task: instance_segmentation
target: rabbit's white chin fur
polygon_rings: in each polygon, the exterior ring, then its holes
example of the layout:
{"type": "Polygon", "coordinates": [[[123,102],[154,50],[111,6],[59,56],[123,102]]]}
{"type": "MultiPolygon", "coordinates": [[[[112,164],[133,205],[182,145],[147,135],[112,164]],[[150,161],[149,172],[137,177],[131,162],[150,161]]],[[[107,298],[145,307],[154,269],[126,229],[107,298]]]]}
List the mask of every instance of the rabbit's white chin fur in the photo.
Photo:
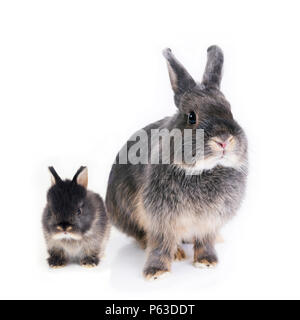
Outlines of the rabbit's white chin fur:
{"type": "Polygon", "coordinates": [[[194,166],[190,166],[180,165],[178,166],[185,170],[187,174],[192,175],[200,174],[202,172],[208,170],[210,170],[219,165],[226,167],[230,167],[239,170],[244,166],[243,161],[234,153],[227,154],[227,155],[219,157],[211,157],[204,159],[198,160],[194,166]]]}
{"type": "Polygon", "coordinates": [[[74,240],[78,241],[82,240],[82,236],[78,234],[72,233],[66,233],[66,234],[62,232],[61,233],[57,233],[52,235],[52,239],[55,240],[74,240]]]}

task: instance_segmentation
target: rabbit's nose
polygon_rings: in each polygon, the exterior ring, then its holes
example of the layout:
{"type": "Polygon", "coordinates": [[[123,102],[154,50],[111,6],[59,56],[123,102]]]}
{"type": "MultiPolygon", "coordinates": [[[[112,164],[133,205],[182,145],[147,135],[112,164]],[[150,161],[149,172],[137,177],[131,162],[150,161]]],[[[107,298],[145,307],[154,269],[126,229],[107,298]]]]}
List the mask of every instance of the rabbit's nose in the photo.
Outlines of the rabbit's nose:
{"type": "Polygon", "coordinates": [[[223,142],[217,142],[224,150],[226,148],[228,143],[227,142],[228,141],[223,142]]]}
{"type": "Polygon", "coordinates": [[[223,137],[219,137],[214,140],[221,148],[225,150],[232,141],[233,140],[233,136],[230,135],[230,136],[227,135],[223,137]]]}

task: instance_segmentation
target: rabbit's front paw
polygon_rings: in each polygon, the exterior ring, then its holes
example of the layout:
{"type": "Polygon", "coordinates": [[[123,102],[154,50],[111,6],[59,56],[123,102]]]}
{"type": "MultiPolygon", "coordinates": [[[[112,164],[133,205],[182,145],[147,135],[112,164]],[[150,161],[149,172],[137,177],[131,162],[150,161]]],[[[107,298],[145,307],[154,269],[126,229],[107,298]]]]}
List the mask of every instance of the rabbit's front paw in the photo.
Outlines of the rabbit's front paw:
{"type": "Polygon", "coordinates": [[[155,267],[149,267],[144,271],[144,275],[146,279],[147,280],[151,281],[153,280],[157,280],[162,278],[168,275],[169,274],[169,270],[163,270],[159,268],[155,267]]]}
{"type": "Polygon", "coordinates": [[[93,268],[98,266],[99,262],[99,258],[97,257],[92,256],[90,257],[86,257],[81,260],[80,263],[81,266],[87,268],[93,268]]]}
{"type": "Polygon", "coordinates": [[[218,262],[216,257],[214,256],[208,256],[203,258],[202,258],[196,261],[194,261],[194,266],[201,269],[205,269],[209,268],[210,269],[216,267],[218,262]]]}
{"type": "Polygon", "coordinates": [[[217,254],[214,248],[213,241],[208,241],[204,244],[198,240],[196,240],[194,246],[194,266],[198,268],[204,269],[209,268],[213,268],[217,266],[218,260],[217,254]]]}
{"type": "Polygon", "coordinates": [[[66,266],[67,264],[67,263],[66,259],[65,259],[60,256],[53,255],[48,258],[48,263],[51,268],[56,269],[62,268],[66,266]]]}

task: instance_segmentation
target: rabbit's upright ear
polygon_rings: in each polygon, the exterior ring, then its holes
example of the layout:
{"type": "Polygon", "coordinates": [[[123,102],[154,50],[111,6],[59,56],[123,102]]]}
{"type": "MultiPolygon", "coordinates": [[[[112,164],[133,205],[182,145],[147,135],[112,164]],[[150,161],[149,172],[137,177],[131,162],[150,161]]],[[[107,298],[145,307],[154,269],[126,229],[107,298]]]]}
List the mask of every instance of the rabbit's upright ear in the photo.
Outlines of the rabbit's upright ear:
{"type": "Polygon", "coordinates": [[[52,186],[62,181],[61,179],[55,170],[54,167],[53,168],[52,166],[48,168],[51,176],[51,184],[52,186]]]}
{"type": "Polygon", "coordinates": [[[222,72],[224,60],[224,56],[222,50],[217,46],[212,46],[208,49],[207,62],[205,72],[204,74],[202,83],[205,87],[219,89],[222,78],[222,72]]]}
{"type": "Polygon", "coordinates": [[[175,94],[181,94],[192,88],[196,85],[196,83],[193,79],[180,62],[176,59],[171,50],[172,49],[166,49],[162,52],[167,61],[168,69],[171,83],[173,90],[175,94]]]}
{"type": "Polygon", "coordinates": [[[82,166],[77,172],[74,177],[73,180],[73,182],[75,182],[79,185],[84,186],[82,187],[87,188],[88,184],[88,171],[87,167],[82,166]]]}

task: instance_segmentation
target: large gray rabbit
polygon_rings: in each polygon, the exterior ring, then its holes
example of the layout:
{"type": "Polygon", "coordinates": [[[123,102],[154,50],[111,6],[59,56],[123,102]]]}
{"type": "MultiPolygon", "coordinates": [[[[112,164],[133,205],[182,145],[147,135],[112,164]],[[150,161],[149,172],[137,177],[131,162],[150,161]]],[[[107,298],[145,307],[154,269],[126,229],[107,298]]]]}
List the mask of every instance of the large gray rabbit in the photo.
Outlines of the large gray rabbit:
{"type": "MultiPolygon", "coordinates": [[[[120,163],[119,155],[111,170],[106,199],[107,210],[113,224],[126,234],[135,238],[147,251],[148,256],[143,275],[148,279],[156,279],[170,271],[172,260],[185,258],[185,254],[181,246],[182,242],[190,242],[194,244],[194,265],[199,268],[216,266],[218,259],[214,246],[219,229],[236,214],[244,195],[247,175],[247,140],[244,132],[232,116],[230,105],[220,90],[223,61],[223,53],[219,47],[213,46],[208,49],[208,59],[202,83],[196,82],[174,56],[169,48],[163,52],[167,62],[171,83],[175,96],[175,104],[178,109],[175,115],[149,125],[144,129],[150,137],[154,129],[180,129],[183,133],[185,129],[204,129],[204,156],[197,159],[192,163],[177,163],[171,158],[171,164],[120,163]],[[198,174],[192,174],[194,170],[198,174]]],[[[132,142],[126,144],[125,149],[129,152],[132,142]]]]}

